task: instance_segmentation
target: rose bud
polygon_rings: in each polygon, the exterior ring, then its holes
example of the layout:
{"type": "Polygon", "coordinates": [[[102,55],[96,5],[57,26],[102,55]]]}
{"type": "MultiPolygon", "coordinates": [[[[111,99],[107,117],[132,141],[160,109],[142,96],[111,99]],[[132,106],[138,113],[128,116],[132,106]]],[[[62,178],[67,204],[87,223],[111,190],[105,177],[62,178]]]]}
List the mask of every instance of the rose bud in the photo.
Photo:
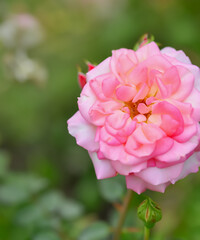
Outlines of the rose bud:
{"type": "MultiPolygon", "coordinates": [[[[81,72],[81,69],[78,65],[77,69],[78,67],[78,82],[80,87],[83,88],[85,86],[86,82],[86,75],[85,74],[81,72]]],[[[86,63],[88,67],[88,72],[94,68],[96,66],[90,63],[91,62],[86,62],[86,63]]]]}
{"type": "Polygon", "coordinates": [[[88,67],[88,72],[94,68],[95,68],[95,65],[94,65],[87,61],[86,63],[88,67]]]}
{"type": "Polygon", "coordinates": [[[78,72],[78,82],[81,88],[83,88],[85,86],[86,82],[86,75],[81,72],[78,72]]]}
{"type": "Polygon", "coordinates": [[[162,213],[160,208],[157,203],[155,203],[152,199],[148,198],[147,197],[139,206],[137,212],[139,218],[143,221],[145,226],[148,228],[152,228],[155,224],[157,222],[161,220],[162,218],[162,213]]]}

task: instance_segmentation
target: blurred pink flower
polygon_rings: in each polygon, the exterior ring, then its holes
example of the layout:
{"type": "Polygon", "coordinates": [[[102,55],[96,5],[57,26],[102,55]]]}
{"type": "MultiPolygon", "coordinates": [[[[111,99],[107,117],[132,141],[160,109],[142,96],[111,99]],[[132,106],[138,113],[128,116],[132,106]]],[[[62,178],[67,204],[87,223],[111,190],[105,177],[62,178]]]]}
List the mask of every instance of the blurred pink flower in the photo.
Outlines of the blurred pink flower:
{"type": "Polygon", "coordinates": [[[44,37],[44,33],[42,28],[40,24],[37,19],[33,16],[29,14],[25,13],[21,14],[15,15],[13,15],[4,20],[0,25],[0,40],[6,48],[13,49],[19,48],[22,49],[28,49],[32,48],[36,46],[42,41],[44,37]]]}
{"type": "Polygon", "coordinates": [[[170,47],[160,50],[154,41],[136,50],[122,49],[113,51],[111,56],[87,73],[85,85],[78,100],[79,111],[67,121],[70,134],[76,138],[77,144],[88,150],[90,156],[93,162],[96,173],[98,179],[113,177],[118,173],[126,177],[127,188],[131,189],[140,194],[147,189],[155,191],[164,192],[166,187],[171,183],[173,184],[178,180],[193,172],[197,172],[200,165],[200,154],[199,150],[200,134],[199,126],[200,114],[200,75],[199,68],[192,64],[183,51],[178,51],[170,47]]]}

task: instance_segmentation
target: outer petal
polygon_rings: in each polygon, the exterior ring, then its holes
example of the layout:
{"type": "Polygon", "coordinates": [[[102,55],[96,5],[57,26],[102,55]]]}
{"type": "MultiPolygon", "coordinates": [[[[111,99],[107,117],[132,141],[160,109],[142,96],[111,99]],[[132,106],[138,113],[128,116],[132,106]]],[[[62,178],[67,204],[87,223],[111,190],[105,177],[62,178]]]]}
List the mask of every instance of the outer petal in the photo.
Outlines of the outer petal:
{"type": "Polygon", "coordinates": [[[147,167],[147,161],[144,161],[136,165],[128,165],[124,163],[122,163],[119,161],[111,161],[112,166],[113,166],[118,173],[122,175],[129,175],[130,173],[134,173],[139,172],[147,167]]]}
{"type": "Polygon", "coordinates": [[[194,75],[195,79],[195,88],[197,88],[200,92],[200,69],[196,66],[192,64],[191,63],[190,59],[186,56],[184,52],[180,50],[178,51],[170,47],[167,47],[161,50],[162,55],[163,53],[167,57],[172,64],[176,65],[180,65],[188,69],[194,75]]]}
{"type": "Polygon", "coordinates": [[[88,83],[91,79],[97,78],[96,77],[110,72],[110,63],[111,57],[109,57],[106,59],[90,71],[86,74],[86,79],[88,83]]]}
{"type": "Polygon", "coordinates": [[[189,56],[188,58],[182,50],[178,50],[178,51],[175,49],[170,47],[166,47],[162,49],[161,52],[163,54],[165,54],[171,57],[173,57],[177,59],[179,61],[187,64],[191,64],[191,62],[189,58],[189,56]]]}
{"type": "Polygon", "coordinates": [[[130,176],[126,176],[126,180],[127,188],[130,189],[131,189],[139,194],[140,194],[146,190],[146,189],[150,189],[150,190],[164,193],[166,187],[170,184],[169,182],[158,185],[153,185],[149,183],[146,182],[140,178],[134,175],[128,175],[130,176]]]}
{"type": "Polygon", "coordinates": [[[140,62],[143,61],[149,57],[155,55],[159,55],[160,53],[161,55],[160,50],[155,42],[152,42],[148,44],[143,46],[144,47],[139,48],[136,52],[136,54],[140,62]]]}
{"type": "Polygon", "coordinates": [[[189,96],[192,91],[193,87],[194,89],[194,84],[195,80],[194,75],[186,68],[179,66],[177,66],[177,67],[181,81],[181,83],[178,89],[172,96],[172,98],[176,99],[180,101],[182,101],[189,96]]]}
{"type": "Polygon", "coordinates": [[[96,127],[95,127],[85,120],[82,116],[78,110],[67,122],[68,124],[68,130],[70,134],[76,138],[76,143],[89,151],[97,151],[99,147],[99,143],[95,142],[96,131],[96,127]]]}
{"type": "Polygon", "coordinates": [[[89,152],[89,154],[92,160],[95,170],[97,178],[97,179],[101,179],[108,178],[116,176],[116,171],[112,166],[109,160],[103,159],[100,160],[97,156],[97,153],[95,152],[89,152]]]}
{"type": "Polygon", "coordinates": [[[195,173],[199,170],[200,164],[200,152],[195,152],[192,156],[185,161],[181,174],[174,180],[174,183],[179,180],[185,177],[189,174],[191,173],[195,173]]]}
{"type": "Polygon", "coordinates": [[[90,86],[87,82],[83,89],[81,93],[80,99],[79,97],[78,100],[78,104],[79,110],[81,114],[87,121],[91,122],[91,117],[90,119],[89,111],[91,107],[96,101],[97,100],[96,96],[90,87],[90,86]]]}
{"type": "Polygon", "coordinates": [[[168,167],[164,168],[151,167],[144,170],[138,173],[135,173],[135,177],[136,176],[144,180],[144,181],[153,185],[158,185],[172,181],[179,176],[183,168],[183,163],[180,163],[173,166],[168,167]]]}
{"type": "Polygon", "coordinates": [[[193,108],[193,112],[192,114],[193,118],[197,121],[200,121],[200,91],[199,91],[195,89],[193,89],[191,93],[184,101],[184,102],[189,103],[191,104],[193,108]]]}

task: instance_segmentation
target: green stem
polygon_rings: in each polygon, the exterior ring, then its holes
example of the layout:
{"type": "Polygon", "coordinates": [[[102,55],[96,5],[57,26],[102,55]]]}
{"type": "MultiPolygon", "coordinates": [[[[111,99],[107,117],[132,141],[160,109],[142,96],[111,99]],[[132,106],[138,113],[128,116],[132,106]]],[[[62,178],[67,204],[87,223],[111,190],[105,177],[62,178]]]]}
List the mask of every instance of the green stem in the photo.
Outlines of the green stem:
{"type": "Polygon", "coordinates": [[[113,240],[120,240],[120,236],[124,222],[128,208],[131,201],[133,195],[133,191],[132,190],[128,190],[126,196],[125,196],[122,208],[120,212],[119,220],[117,224],[117,226],[115,230],[113,240]]]}
{"type": "Polygon", "coordinates": [[[144,240],[149,240],[150,234],[150,229],[146,227],[144,227],[144,240]]]}

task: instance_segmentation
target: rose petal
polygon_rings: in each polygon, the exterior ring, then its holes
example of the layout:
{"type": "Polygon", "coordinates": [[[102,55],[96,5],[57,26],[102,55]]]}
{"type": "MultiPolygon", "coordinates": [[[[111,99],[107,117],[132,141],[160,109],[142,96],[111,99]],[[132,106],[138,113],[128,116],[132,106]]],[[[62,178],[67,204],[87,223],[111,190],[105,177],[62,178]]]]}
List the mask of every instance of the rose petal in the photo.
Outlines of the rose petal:
{"type": "Polygon", "coordinates": [[[199,144],[199,140],[197,136],[194,136],[190,139],[191,140],[184,143],[181,143],[174,141],[174,143],[171,149],[167,152],[161,155],[156,157],[159,161],[170,162],[175,162],[186,158],[188,153],[192,152],[198,145],[199,144]]]}
{"type": "Polygon", "coordinates": [[[122,163],[119,161],[111,161],[111,163],[113,167],[119,174],[123,175],[127,175],[131,173],[139,172],[147,167],[147,162],[145,161],[135,165],[129,165],[122,163]]]}
{"type": "Polygon", "coordinates": [[[95,170],[97,178],[98,179],[103,179],[112,177],[116,176],[116,171],[112,166],[109,160],[105,159],[101,159],[101,161],[97,156],[96,152],[89,152],[89,154],[92,160],[95,170]]]}
{"type": "Polygon", "coordinates": [[[110,64],[110,68],[113,74],[117,77],[119,81],[123,82],[122,78],[120,77],[125,77],[128,72],[132,68],[136,65],[138,61],[135,52],[132,50],[123,48],[118,50],[112,51],[112,56],[110,64]]]}
{"type": "Polygon", "coordinates": [[[137,177],[134,175],[128,175],[130,176],[126,176],[126,180],[127,188],[132,190],[140,194],[146,190],[147,189],[154,191],[160,192],[164,193],[164,192],[166,188],[169,184],[169,182],[167,183],[162,184],[158,185],[153,185],[149,183],[146,182],[138,177],[137,177]]]}
{"type": "Polygon", "coordinates": [[[106,59],[90,71],[86,74],[86,77],[88,83],[91,79],[95,79],[97,76],[111,72],[110,71],[110,63],[111,57],[109,57],[106,59]]]}
{"type": "Polygon", "coordinates": [[[193,89],[189,96],[184,100],[184,102],[189,103],[192,105],[193,108],[192,117],[195,119],[193,120],[200,121],[200,92],[198,90],[194,89],[193,89]]]}
{"type": "Polygon", "coordinates": [[[134,103],[141,99],[144,99],[146,96],[149,90],[149,89],[146,83],[144,83],[141,87],[137,93],[134,97],[132,101],[134,103]]]}
{"type": "Polygon", "coordinates": [[[137,91],[135,87],[133,86],[121,86],[117,88],[116,91],[116,95],[118,99],[122,101],[127,102],[133,99],[134,96],[136,95],[137,91]]]}
{"type": "Polygon", "coordinates": [[[93,104],[96,102],[97,98],[96,96],[90,87],[89,84],[86,84],[83,89],[81,93],[81,95],[78,99],[78,104],[79,110],[81,114],[86,120],[90,122],[91,120],[91,118],[89,114],[89,111],[93,104]]]}
{"type": "Polygon", "coordinates": [[[188,97],[192,90],[194,86],[194,80],[195,82],[194,76],[190,71],[185,68],[181,66],[177,66],[177,67],[181,81],[178,89],[171,97],[177,100],[182,101],[186,98],[188,97]]]}
{"type": "Polygon", "coordinates": [[[160,54],[160,50],[155,42],[151,42],[151,43],[145,45],[137,50],[136,53],[137,57],[139,60],[141,62],[150,57],[154,55],[158,55],[160,54]]]}
{"type": "Polygon", "coordinates": [[[166,101],[161,101],[163,102],[159,102],[152,107],[152,112],[153,116],[155,113],[156,115],[160,114],[161,116],[161,122],[160,126],[163,131],[169,136],[174,136],[178,135],[183,132],[184,124],[184,122],[181,113],[178,108],[166,101]]]}
{"type": "Polygon", "coordinates": [[[179,61],[187,64],[191,64],[191,62],[189,58],[189,56],[188,58],[182,50],[178,50],[178,51],[175,49],[170,47],[166,47],[162,49],[161,52],[163,54],[165,54],[171,57],[173,57],[177,59],[179,61]]]}
{"type": "Polygon", "coordinates": [[[76,143],[89,151],[94,151],[98,150],[99,146],[99,145],[95,140],[96,131],[96,127],[92,125],[83,118],[79,111],[78,111],[67,121],[68,125],[68,130],[70,134],[76,138],[76,143]]]}
{"type": "Polygon", "coordinates": [[[147,168],[138,173],[135,173],[135,177],[136,176],[149,183],[153,185],[158,185],[169,182],[173,180],[179,176],[183,168],[184,163],[180,163],[170,167],[165,168],[161,168],[153,167],[147,168]]]}
{"type": "Polygon", "coordinates": [[[197,152],[195,153],[189,158],[185,161],[181,174],[174,180],[174,183],[179,180],[185,177],[189,174],[191,173],[195,173],[199,170],[200,164],[200,152],[197,152]]]}
{"type": "Polygon", "coordinates": [[[144,114],[148,113],[151,109],[148,107],[143,103],[139,103],[137,109],[139,113],[144,114]]]}
{"type": "Polygon", "coordinates": [[[184,131],[179,135],[174,137],[174,141],[175,139],[176,141],[181,143],[182,142],[190,141],[188,140],[195,135],[196,135],[197,131],[198,127],[197,129],[197,124],[191,124],[193,125],[186,126],[184,127],[184,131]]]}
{"type": "Polygon", "coordinates": [[[147,67],[142,66],[142,67],[139,65],[137,65],[128,75],[128,83],[131,84],[137,85],[143,83],[145,83],[147,79],[147,74],[148,70],[147,67]]]}
{"type": "Polygon", "coordinates": [[[119,82],[113,75],[110,75],[102,81],[102,90],[105,96],[107,97],[111,97],[113,94],[116,87],[118,86],[119,82]]]}

